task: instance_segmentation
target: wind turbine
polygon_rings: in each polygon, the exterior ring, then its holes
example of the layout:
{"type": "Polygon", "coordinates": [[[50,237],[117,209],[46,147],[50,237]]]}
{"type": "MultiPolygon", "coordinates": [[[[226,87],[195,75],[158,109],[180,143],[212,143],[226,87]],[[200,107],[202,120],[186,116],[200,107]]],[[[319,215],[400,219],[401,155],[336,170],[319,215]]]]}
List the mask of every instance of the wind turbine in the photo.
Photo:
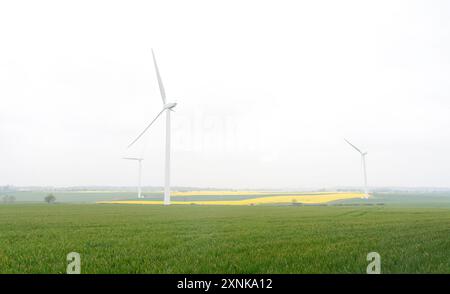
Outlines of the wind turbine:
{"type": "Polygon", "coordinates": [[[364,184],[364,188],[365,198],[367,199],[369,196],[367,185],[367,179],[366,168],[365,157],[367,154],[367,152],[362,152],[361,150],[344,138],[345,141],[352,147],[357,151],[359,152],[361,156],[361,160],[363,173],[364,184]]]}
{"type": "Polygon", "coordinates": [[[164,199],[164,205],[170,205],[170,142],[171,137],[170,132],[171,126],[170,113],[177,104],[173,102],[169,104],[166,100],[166,96],[165,91],[159,71],[156,60],[155,55],[152,48],[152,53],[154,65],[156,73],[163,105],[162,109],[157,115],[147,126],[139,135],[134,141],[129,144],[128,148],[130,147],[143,136],[150,127],[164,111],[166,115],[166,135],[165,166],[165,176],[164,199]]]}
{"type": "Polygon", "coordinates": [[[138,199],[143,198],[145,197],[141,196],[141,180],[142,162],[143,158],[126,157],[122,158],[126,160],[131,160],[138,161],[139,166],[138,179],[138,199]]]}

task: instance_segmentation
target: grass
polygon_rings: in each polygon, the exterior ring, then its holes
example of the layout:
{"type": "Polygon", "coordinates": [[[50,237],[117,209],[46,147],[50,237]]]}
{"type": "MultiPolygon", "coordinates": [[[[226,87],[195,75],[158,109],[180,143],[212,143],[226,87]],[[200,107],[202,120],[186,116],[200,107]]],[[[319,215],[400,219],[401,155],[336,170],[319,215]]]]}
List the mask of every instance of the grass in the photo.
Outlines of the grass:
{"type": "Polygon", "coordinates": [[[327,206],[321,207],[289,206],[174,206],[166,207],[149,205],[37,204],[16,204],[12,205],[0,205],[0,273],[64,273],[67,264],[66,255],[72,251],[81,253],[82,273],[364,273],[367,265],[366,254],[372,251],[380,252],[383,273],[450,273],[450,207],[434,208],[384,206],[327,206]]]}

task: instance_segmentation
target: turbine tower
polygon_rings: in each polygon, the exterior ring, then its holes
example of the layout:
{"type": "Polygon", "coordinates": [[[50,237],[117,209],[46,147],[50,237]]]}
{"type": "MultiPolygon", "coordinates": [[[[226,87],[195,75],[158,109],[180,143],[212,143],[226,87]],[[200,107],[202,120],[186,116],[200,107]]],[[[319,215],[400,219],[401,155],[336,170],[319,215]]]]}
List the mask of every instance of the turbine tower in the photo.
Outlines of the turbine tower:
{"type": "Polygon", "coordinates": [[[367,152],[362,152],[361,150],[344,138],[345,141],[358,152],[359,152],[361,156],[361,160],[363,175],[364,184],[364,188],[365,198],[367,199],[369,196],[367,185],[367,179],[366,168],[365,157],[367,154],[367,152]]]}
{"type": "Polygon", "coordinates": [[[170,132],[171,126],[170,113],[177,104],[178,103],[168,103],[166,100],[166,96],[165,91],[159,71],[156,60],[155,55],[152,48],[152,55],[158,83],[163,104],[163,108],[151,122],[147,126],[131,144],[129,144],[128,148],[130,147],[143,136],[150,127],[157,119],[163,112],[166,112],[166,135],[165,166],[165,175],[164,198],[164,205],[170,205],[170,154],[171,136],[170,132]]]}
{"type": "Polygon", "coordinates": [[[141,194],[141,180],[142,162],[143,158],[126,157],[122,158],[126,160],[131,160],[138,161],[139,172],[138,173],[138,199],[143,198],[144,198],[141,194]]]}

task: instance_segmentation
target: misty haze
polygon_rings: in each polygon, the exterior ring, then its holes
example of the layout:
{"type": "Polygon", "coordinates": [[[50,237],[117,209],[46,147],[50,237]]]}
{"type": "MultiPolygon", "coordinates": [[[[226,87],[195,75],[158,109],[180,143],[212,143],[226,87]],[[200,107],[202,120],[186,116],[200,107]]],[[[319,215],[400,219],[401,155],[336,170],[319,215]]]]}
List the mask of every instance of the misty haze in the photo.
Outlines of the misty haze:
{"type": "MultiPolygon", "coordinates": [[[[390,285],[380,280],[365,280],[358,275],[349,282],[345,276],[316,278],[300,274],[450,274],[450,1],[391,0],[245,1],[104,1],[42,1],[1,1],[0,7],[0,284],[58,286],[61,278],[51,275],[14,277],[2,274],[150,274],[130,276],[80,278],[69,287],[85,287],[103,282],[102,289],[125,289],[127,279],[133,279],[129,291],[142,284],[151,289],[194,289],[207,292],[220,288],[217,279],[232,280],[221,288],[273,288],[279,291],[290,282],[296,287],[353,286],[360,282],[374,290],[390,285]],[[234,274],[242,274],[253,283],[241,284],[234,274]]],[[[435,283],[405,276],[389,282],[414,288],[435,283]]]]}

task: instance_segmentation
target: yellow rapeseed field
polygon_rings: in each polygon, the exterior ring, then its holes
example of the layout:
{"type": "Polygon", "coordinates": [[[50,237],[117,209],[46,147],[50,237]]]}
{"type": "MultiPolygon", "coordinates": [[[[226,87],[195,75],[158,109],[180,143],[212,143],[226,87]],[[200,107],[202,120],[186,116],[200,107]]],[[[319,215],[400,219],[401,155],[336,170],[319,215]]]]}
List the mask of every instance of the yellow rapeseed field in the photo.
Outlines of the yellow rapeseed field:
{"type": "Polygon", "coordinates": [[[230,196],[235,195],[239,196],[260,195],[274,195],[283,194],[304,195],[312,195],[325,194],[329,194],[329,192],[294,192],[272,191],[237,191],[215,190],[211,190],[209,191],[175,191],[171,193],[171,196],[230,196]]]}
{"type": "MultiPolygon", "coordinates": [[[[172,204],[181,204],[188,205],[192,204],[201,205],[250,205],[273,204],[299,203],[308,204],[318,204],[330,202],[332,201],[349,199],[360,198],[364,196],[362,193],[331,193],[322,195],[318,194],[302,195],[289,195],[265,197],[261,197],[239,200],[197,201],[171,201],[172,204]]],[[[163,204],[163,201],[139,200],[125,200],[123,201],[101,201],[96,203],[105,204],[135,204],[158,205],[163,204]]]]}
{"type": "Polygon", "coordinates": [[[210,191],[188,191],[184,192],[180,191],[175,191],[170,194],[173,196],[201,196],[210,195],[214,196],[233,195],[243,195],[241,196],[250,195],[257,195],[268,194],[268,192],[254,191],[224,191],[212,190],[210,191]]]}

